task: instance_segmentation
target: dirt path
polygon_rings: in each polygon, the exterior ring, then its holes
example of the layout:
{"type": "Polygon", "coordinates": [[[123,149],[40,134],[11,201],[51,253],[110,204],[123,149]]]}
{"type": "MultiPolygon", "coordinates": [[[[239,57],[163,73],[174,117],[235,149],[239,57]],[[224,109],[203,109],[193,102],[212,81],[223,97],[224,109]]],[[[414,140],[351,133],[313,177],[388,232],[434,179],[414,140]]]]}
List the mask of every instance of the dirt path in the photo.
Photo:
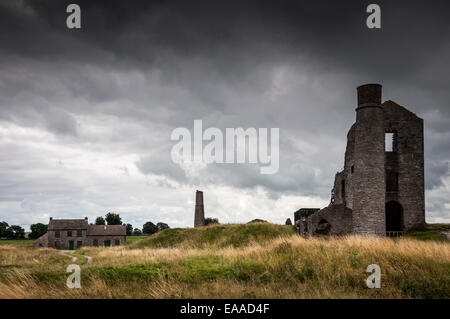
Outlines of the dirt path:
{"type": "Polygon", "coordinates": [[[62,250],[61,252],[60,250],[60,255],[69,257],[71,258],[71,262],[76,262],[78,258],[71,255],[72,253],[72,251],[68,250],[62,250]]]}
{"type": "MultiPolygon", "coordinates": [[[[70,257],[72,263],[76,262],[78,259],[78,257],[73,256],[73,251],[69,250],[62,250],[61,252],[60,250],[60,255],[70,257]]],[[[84,258],[86,258],[86,262],[83,264],[88,264],[92,261],[92,257],[83,255],[84,258]]]]}
{"type": "Polygon", "coordinates": [[[87,256],[85,255],[83,256],[87,259],[86,264],[88,264],[92,261],[92,257],[91,256],[87,256]]]}

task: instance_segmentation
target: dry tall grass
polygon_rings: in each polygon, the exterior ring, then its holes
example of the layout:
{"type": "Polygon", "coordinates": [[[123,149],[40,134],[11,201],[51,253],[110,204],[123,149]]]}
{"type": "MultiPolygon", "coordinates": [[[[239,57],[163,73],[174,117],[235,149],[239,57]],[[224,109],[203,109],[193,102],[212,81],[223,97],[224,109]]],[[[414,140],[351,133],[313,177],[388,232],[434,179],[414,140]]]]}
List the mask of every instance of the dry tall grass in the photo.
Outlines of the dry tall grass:
{"type": "Polygon", "coordinates": [[[101,248],[83,248],[80,252],[94,257],[89,265],[82,266],[82,289],[69,289],[65,286],[66,278],[65,267],[70,261],[51,249],[34,250],[23,246],[0,246],[0,298],[7,298],[450,298],[450,244],[443,242],[425,242],[404,238],[397,240],[381,238],[350,236],[342,238],[328,239],[321,238],[307,239],[294,235],[260,243],[254,242],[241,248],[208,246],[201,248],[190,247],[174,248],[135,248],[123,247],[101,248]],[[381,289],[369,289],[365,286],[366,268],[370,264],[379,264],[382,271],[381,289]]]}

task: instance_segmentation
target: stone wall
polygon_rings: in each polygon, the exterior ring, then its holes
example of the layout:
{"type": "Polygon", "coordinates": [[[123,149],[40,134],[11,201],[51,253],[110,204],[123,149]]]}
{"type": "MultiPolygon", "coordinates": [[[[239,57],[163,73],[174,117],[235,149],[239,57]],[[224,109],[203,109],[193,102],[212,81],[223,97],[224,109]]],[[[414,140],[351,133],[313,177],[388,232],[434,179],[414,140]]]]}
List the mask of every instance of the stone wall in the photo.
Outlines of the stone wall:
{"type": "Polygon", "coordinates": [[[61,237],[57,238],[55,235],[55,231],[50,231],[36,240],[34,242],[34,247],[47,247],[65,249],[70,249],[69,241],[74,241],[74,249],[78,249],[78,242],[81,242],[81,247],[86,246],[94,246],[94,240],[97,240],[99,246],[104,246],[104,241],[110,241],[110,246],[117,246],[115,241],[118,240],[120,245],[124,245],[126,242],[126,236],[122,235],[93,236],[88,236],[84,230],[82,232],[82,236],[78,237],[76,231],[72,231],[72,236],[68,236],[68,231],[64,230],[59,231],[61,237]],[[59,241],[59,247],[54,243],[59,241]],[[40,243],[43,246],[39,246],[40,243]]]}
{"type": "Polygon", "coordinates": [[[423,120],[403,107],[391,101],[386,101],[383,105],[384,114],[385,132],[395,133],[394,152],[386,153],[386,170],[392,172],[398,173],[398,192],[391,192],[386,194],[386,202],[394,200],[398,202],[403,208],[403,222],[404,230],[407,230],[414,226],[425,222],[424,167],[424,151],[423,120]]]}
{"type": "Polygon", "coordinates": [[[126,243],[126,236],[115,235],[112,235],[108,236],[87,236],[87,237],[84,242],[86,246],[96,246],[94,242],[96,239],[97,241],[97,245],[100,247],[105,246],[105,241],[110,241],[110,246],[114,246],[125,245],[126,243]],[[116,240],[120,242],[116,245],[116,240]]]}
{"type": "Polygon", "coordinates": [[[354,187],[353,183],[354,163],[354,158],[355,136],[355,124],[353,124],[347,135],[347,144],[346,148],[345,155],[344,167],[343,176],[342,176],[345,181],[346,185],[346,189],[344,203],[348,208],[353,209],[353,191],[354,187]]]}
{"type": "Polygon", "coordinates": [[[49,246],[48,238],[48,234],[46,232],[45,234],[41,236],[35,240],[34,239],[33,246],[35,248],[48,248],[49,246]]]}
{"type": "Polygon", "coordinates": [[[336,173],[335,178],[331,203],[336,204],[344,204],[345,206],[345,186],[343,189],[343,183],[345,183],[344,171],[336,173]]]}
{"type": "Polygon", "coordinates": [[[87,235],[87,229],[83,229],[81,236],[77,236],[77,230],[71,231],[73,236],[68,236],[68,230],[51,230],[47,232],[48,238],[49,247],[55,248],[66,249],[70,248],[69,242],[72,241],[74,242],[74,248],[77,249],[77,242],[81,240],[81,246],[88,246],[88,242],[86,241],[87,235]],[[59,237],[55,237],[57,232],[59,233],[59,237]],[[57,242],[59,243],[59,247],[57,247],[57,242]]]}
{"type": "Polygon", "coordinates": [[[352,225],[352,210],[346,207],[342,204],[332,204],[322,209],[310,216],[307,220],[307,229],[306,233],[303,224],[301,227],[302,234],[306,234],[308,236],[313,236],[317,235],[316,231],[319,224],[322,220],[327,221],[331,226],[329,235],[333,235],[338,236],[346,235],[351,233],[353,228],[352,225]]]}

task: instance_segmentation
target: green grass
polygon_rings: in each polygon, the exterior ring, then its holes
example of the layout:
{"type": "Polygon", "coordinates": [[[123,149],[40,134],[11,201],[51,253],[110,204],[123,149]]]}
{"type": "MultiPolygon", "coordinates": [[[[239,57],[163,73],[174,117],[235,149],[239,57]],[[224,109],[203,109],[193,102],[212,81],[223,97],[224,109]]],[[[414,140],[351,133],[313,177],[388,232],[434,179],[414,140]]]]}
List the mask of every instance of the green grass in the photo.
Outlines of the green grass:
{"type": "Polygon", "coordinates": [[[32,244],[34,240],[28,239],[12,240],[10,239],[1,239],[0,242],[0,244],[32,244]]]}
{"type": "Polygon", "coordinates": [[[208,246],[225,247],[227,246],[240,247],[247,245],[252,242],[265,242],[283,236],[290,236],[295,234],[296,230],[294,226],[277,225],[268,223],[253,223],[249,224],[236,224],[214,225],[198,228],[178,228],[166,229],[149,238],[135,243],[129,248],[150,247],[195,247],[200,248],[208,246]]]}
{"type": "MultiPolygon", "coordinates": [[[[33,240],[31,239],[9,240],[11,239],[0,239],[0,244],[33,244],[33,240]]],[[[128,243],[132,243],[137,242],[144,239],[148,238],[148,236],[127,236],[127,238],[126,242],[128,243]]]]}
{"type": "Polygon", "coordinates": [[[127,236],[126,238],[126,242],[128,243],[132,243],[140,241],[144,239],[148,238],[148,236],[127,236]]]}
{"type": "Polygon", "coordinates": [[[423,240],[440,241],[444,242],[449,241],[448,239],[442,232],[446,231],[450,231],[450,224],[425,224],[414,228],[408,231],[405,235],[405,237],[415,238],[416,239],[423,240]]]}

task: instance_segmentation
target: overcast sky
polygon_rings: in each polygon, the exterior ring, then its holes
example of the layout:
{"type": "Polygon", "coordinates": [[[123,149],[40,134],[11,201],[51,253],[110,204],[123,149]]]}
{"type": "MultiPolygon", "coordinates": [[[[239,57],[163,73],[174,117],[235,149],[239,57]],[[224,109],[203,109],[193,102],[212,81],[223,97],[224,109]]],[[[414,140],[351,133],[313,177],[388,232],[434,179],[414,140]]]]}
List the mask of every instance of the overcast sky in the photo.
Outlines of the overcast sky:
{"type": "Polygon", "coordinates": [[[300,207],[322,207],[328,204],[335,173],[343,167],[347,131],[355,120],[356,86],[373,82],[383,84],[383,100],[393,100],[425,119],[426,218],[428,222],[450,222],[450,65],[450,40],[449,5],[442,1],[401,2],[387,1],[116,1],[47,0],[18,1],[0,0],[0,219],[27,228],[33,223],[47,223],[49,218],[94,218],[110,211],[119,212],[124,222],[140,228],[145,221],[168,223],[172,227],[193,226],[195,189],[203,190],[206,215],[225,223],[244,222],[257,218],[283,224],[300,207]],[[176,126],[192,129],[194,119],[202,119],[204,127],[280,128],[280,169],[276,175],[261,175],[257,164],[216,164],[180,168],[170,160],[171,133],[176,126]],[[366,28],[366,5],[377,2],[381,8],[382,29],[378,30],[366,28]],[[70,2],[80,4],[82,29],[68,29],[66,7],[70,2]]]}

